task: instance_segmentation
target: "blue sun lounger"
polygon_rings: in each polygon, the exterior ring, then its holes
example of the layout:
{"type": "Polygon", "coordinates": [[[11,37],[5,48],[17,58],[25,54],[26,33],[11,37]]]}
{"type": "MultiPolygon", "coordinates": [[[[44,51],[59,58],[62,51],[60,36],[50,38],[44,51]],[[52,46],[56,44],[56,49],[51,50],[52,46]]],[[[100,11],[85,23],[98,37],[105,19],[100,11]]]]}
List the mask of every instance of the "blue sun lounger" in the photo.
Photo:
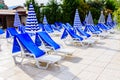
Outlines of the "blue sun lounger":
{"type": "Polygon", "coordinates": [[[93,34],[99,34],[103,32],[100,30],[98,30],[100,29],[95,26],[91,25],[86,25],[84,31],[87,32],[91,32],[93,34]]]}
{"type": "Polygon", "coordinates": [[[96,26],[104,31],[107,31],[111,29],[111,28],[102,23],[98,23],[96,26]]]}
{"type": "MultiPolygon", "coordinates": [[[[81,36],[77,35],[74,29],[69,26],[66,26],[64,23],[63,25],[64,29],[63,33],[61,37],[61,39],[63,39],[65,44],[68,45],[69,41],[71,45],[72,44],[75,45],[78,44],[83,46],[82,41],[83,43],[83,38],[81,36]],[[66,39],[68,35],[69,36],[72,38],[67,40],[68,39],[66,39]]],[[[69,37],[68,36],[68,38],[69,38],[69,37]]]]}
{"type": "Polygon", "coordinates": [[[69,34],[73,40],[75,40],[82,41],[83,39],[83,38],[76,34],[74,30],[72,28],[68,27],[67,26],[63,24],[64,29],[65,27],[63,34],[61,38],[62,39],[66,38],[68,35],[69,34]]]}
{"type": "Polygon", "coordinates": [[[18,33],[15,28],[11,27],[9,28],[7,28],[6,31],[6,38],[9,38],[14,36],[18,34],[18,33]]]}
{"type": "Polygon", "coordinates": [[[76,27],[76,29],[80,35],[85,36],[88,38],[92,36],[86,32],[85,32],[79,28],[76,27]]]}
{"type": "Polygon", "coordinates": [[[51,24],[51,27],[55,30],[60,32],[60,29],[53,24],[51,24]]]}
{"type": "MultiPolygon", "coordinates": [[[[0,27],[0,38],[3,38],[3,36],[1,36],[4,32],[0,27]]],[[[1,43],[0,45],[0,52],[1,50],[1,43]]]]}
{"type": "Polygon", "coordinates": [[[105,32],[104,32],[97,27],[98,26],[86,25],[86,27],[84,31],[87,32],[85,31],[90,32],[91,32],[91,33],[96,35],[97,36],[104,38],[107,38],[108,36],[109,35],[105,32]]]}
{"type": "Polygon", "coordinates": [[[6,37],[8,42],[12,43],[13,42],[13,38],[14,36],[19,34],[16,30],[15,28],[11,27],[9,28],[7,28],[6,31],[6,37]]]}
{"type": "Polygon", "coordinates": [[[53,33],[54,32],[51,26],[52,25],[46,24],[42,25],[44,26],[45,31],[49,33],[53,33]]]}
{"type": "Polygon", "coordinates": [[[84,43],[86,45],[87,43],[87,46],[91,45],[96,41],[91,39],[87,40],[89,39],[84,39],[84,38],[80,36],[82,35],[75,34],[78,32],[83,35],[89,37],[90,37],[90,35],[83,31],[81,31],[81,30],[76,28],[77,31],[76,32],[73,28],[72,30],[72,26],[70,29],[70,27],[66,27],[66,25],[63,25],[65,29],[61,38],[61,39],[65,39],[69,34],[73,40],[72,41],[72,42],[77,43],[81,43],[82,47],[84,43]]]}
{"type": "Polygon", "coordinates": [[[4,32],[0,27],[0,34],[3,34],[4,32]]]}
{"type": "Polygon", "coordinates": [[[45,45],[47,49],[49,47],[50,48],[57,53],[60,52],[60,53],[64,53],[65,55],[72,54],[73,54],[74,50],[66,49],[68,48],[63,48],[51,38],[47,32],[38,32],[36,35],[35,42],[37,46],[41,46],[41,44],[42,42],[43,44],[42,45],[45,45]]]}
{"type": "Polygon", "coordinates": [[[28,56],[32,57],[35,61],[38,68],[40,68],[47,69],[49,65],[50,64],[54,64],[61,60],[61,56],[53,55],[49,55],[44,53],[46,52],[44,51],[39,48],[38,47],[32,40],[28,34],[26,33],[22,34],[15,35],[13,45],[12,54],[13,52],[13,57],[15,61],[16,62],[17,62],[16,58],[18,55],[22,55],[22,60],[21,61],[22,63],[23,59],[28,57],[28,56]],[[41,66],[40,62],[44,62],[47,63],[46,66],[42,67],[44,66],[41,66]],[[22,53],[17,53],[20,52],[22,53]]]}
{"type": "Polygon", "coordinates": [[[3,29],[0,28],[0,39],[5,38],[3,34],[5,33],[3,29]]]}

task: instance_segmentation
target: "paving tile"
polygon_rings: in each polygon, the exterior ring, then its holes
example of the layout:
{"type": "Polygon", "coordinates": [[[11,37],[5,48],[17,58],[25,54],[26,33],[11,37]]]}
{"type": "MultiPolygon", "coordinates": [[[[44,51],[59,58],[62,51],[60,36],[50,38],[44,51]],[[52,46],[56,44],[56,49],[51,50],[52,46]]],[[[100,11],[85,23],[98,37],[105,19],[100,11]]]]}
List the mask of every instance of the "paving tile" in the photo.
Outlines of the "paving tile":
{"type": "Polygon", "coordinates": [[[120,71],[120,64],[110,64],[105,68],[116,70],[120,71]]]}
{"type": "Polygon", "coordinates": [[[23,75],[23,73],[19,73],[17,74],[7,78],[6,80],[35,80],[33,78],[28,75],[24,73],[23,75]]]}
{"type": "MultiPolygon", "coordinates": [[[[19,73],[23,73],[24,75],[24,70],[23,72],[20,68],[16,66],[17,67],[7,68],[8,69],[3,71],[5,72],[0,73],[0,77],[7,78],[11,76],[13,76],[19,73]]],[[[4,68],[3,67],[3,69],[4,69],[4,68]]]]}
{"type": "Polygon", "coordinates": [[[103,55],[99,57],[95,60],[97,61],[104,62],[110,62],[113,57],[114,56],[103,55]]]}
{"type": "Polygon", "coordinates": [[[96,80],[99,75],[100,74],[97,74],[92,72],[86,71],[84,71],[78,75],[77,74],[77,78],[76,76],[73,80],[96,80]]]}
{"type": "Polygon", "coordinates": [[[69,63],[69,68],[64,70],[64,71],[60,73],[55,77],[51,79],[53,80],[71,80],[78,74],[88,66],[89,65],[80,64],[76,64],[70,65],[69,63]]]}
{"type": "Polygon", "coordinates": [[[92,72],[97,74],[102,72],[104,69],[103,67],[91,66],[92,65],[88,66],[85,70],[86,71],[92,72]]]}
{"type": "Polygon", "coordinates": [[[55,76],[57,75],[61,72],[57,73],[55,71],[55,73],[50,71],[46,71],[48,70],[44,71],[41,73],[34,75],[33,79],[34,77],[35,79],[39,78],[45,80],[43,79],[48,80],[49,80],[53,78],[53,77],[57,77],[55,76]]]}
{"type": "Polygon", "coordinates": [[[91,66],[102,67],[104,68],[105,67],[108,65],[108,62],[104,62],[96,61],[92,63],[91,62],[91,66]]]}
{"type": "Polygon", "coordinates": [[[6,80],[4,78],[0,77],[0,80],[6,80]]]}
{"type": "Polygon", "coordinates": [[[80,64],[81,63],[82,64],[84,64],[88,65],[94,62],[94,60],[90,60],[85,59],[81,60],[80,64]]]}
{"type": "Polygon", "coordinates": [[[75,76],[73,73],[66,70],[66,71],[63,72],[51,79],[52,80],[72,80],[75,76]]]}
{"type": "Polygon", "coordinates": [[[97,80],[120,80],[120,74],[119,76],[120,72],[120,71],[111,69],[105,69],[101,75],[99,76],[97,80]]]}

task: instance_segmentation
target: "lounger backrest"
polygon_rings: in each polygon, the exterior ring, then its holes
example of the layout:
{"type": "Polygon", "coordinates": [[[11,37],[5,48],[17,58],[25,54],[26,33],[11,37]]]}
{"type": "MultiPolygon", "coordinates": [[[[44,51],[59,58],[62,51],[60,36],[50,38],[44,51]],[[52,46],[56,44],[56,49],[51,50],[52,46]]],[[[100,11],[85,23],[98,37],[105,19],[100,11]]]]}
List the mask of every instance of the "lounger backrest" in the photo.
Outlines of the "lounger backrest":
{"type": "Polygon", "coordinates": [[[109,28],[104,25],[105,24],[100,23],[99,22],[97,26],[102,29],[104,30],[108,30],[109,28]]]}
{"type": "Polygon", "coordinates": [[[93,32],[95,31],[90,25],[86,25],[85,28],[86,29],[83,31],[88,32],[90,31],[93,32]]]}
{"type": "Polygon", "coordinates": [[[18,33],[15,28],[7,28],[6,33],[6,38],[10,38],[9,37],[17,35],[18,33]]]}
{"type": "Polygon", "coordinates": [[[55,24],[58,28],[59,30],[63,28],[62,25],[62,23],[60,22],[55,22],[55,24]]]}
{"type": "Polygon", "coordinates": [[[61,37],[61,39],[65,39],[68,35],[67,30],[65,28],[61,37]]]}
{"type": "Polygon", "coordinates": [[[55,50],[60,48],[60,45],[59,45],[49,36],[47,32],[39,32],[35,35],[37,35],[36,38],[38,35],[45,44],[45,46],[50,46],[54,48],[55,50]]]}
{"type": "Polygon", "coordinates": [[[71,23],[67,23],[65,24],[69,27],[67,28],[74,28],[69,24],[71,23]]]}
{"type": "Polygon", "coordinates": [[[90,37],[91,35],[85,32],[79,28],[76,28],[79,33],[83,36],[85,36],[90,37]]]}
{"type": "Polygon", "coordinates": [[[102,25],[108,29],[110,29],[110,27],[109,27],[105,24],[100,24],[102,25]]]}
{"type": "MultiPolygon", "coordinates": [[[[27,33],[24,33],[24,34],[19,34],[14,37],[14,41],[15,39],[18,39],[19,43],[21,43],[22,46],[30,53],[33,54],[35,56],[35,58],[38,58],[46,53],[45,52],[38,48],[38,46],[32,40],[30,37],[27,33]]],[[[19,44],[20,45],[20,44],[19,44]]],[[[14,47],[14,46],[13,47],[14,47]]],[[[15,48],[14,49],[15,49],[15,48]]]]}
{"type": "Polygon", "coordinates": [[[50,33],[54,32],[52,28],[49,24],[44,24],[44,28],[46,32],[50,33]]]}
{"type": "Polygon", "coordinates": [[[0,27],[0,34],[3,34],[4,32],[0,27]]]}
{"type": "Polygon", "coordinates": [[[51,27],[55,30],[59,31],[60,33],[60,29],[53,24],[51,24],[51,27]]]}
{"type": "Polygon", "coordinates": [[[77,39],[79,39],[81,42],[83,39],[83,38],[79,36],[71,29],[67,29],[67,30],[72,37],[72,38],[77,39]]]}
{"type": "MultiPolygon", "coordinates": [[[[77,35],[74,30],[71,29],[73,28],[67,27],[67,26],[63,24],[63,26],[65,29],[63,34],[64,34],[67,35],[69,34],[73,39],[78,39],[76,40],[82,41],[83,39],[83,38],[77,35]]],[[[61,38],[63,38],[63,35],[62,36],[61,38]]]]}
{"type": "Polygon", "coordinates": [[[100,31],[101,33],[101,31],[94,26],[90,25],[87,25],[87,26],[91,32],[93,32],[100,31]]]}

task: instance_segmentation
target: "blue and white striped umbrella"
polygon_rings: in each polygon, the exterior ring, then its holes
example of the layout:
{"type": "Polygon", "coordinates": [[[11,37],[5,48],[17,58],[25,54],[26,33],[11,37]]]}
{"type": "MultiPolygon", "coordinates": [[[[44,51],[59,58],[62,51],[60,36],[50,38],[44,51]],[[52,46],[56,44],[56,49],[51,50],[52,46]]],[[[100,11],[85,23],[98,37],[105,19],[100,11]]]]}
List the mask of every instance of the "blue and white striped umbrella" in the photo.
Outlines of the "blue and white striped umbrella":
{"type": "Polygon", "coordinates": [[[112,18],[110,13],[109,13],[107,18],[107,22],[112,22],[112,18]]]}
{"type": "Polygon", "coordinates": [[[87,19],[88,18],[87,13],[83,22],[83,25],[86,25],[87,19]]]}
{"type": "Polygon", "coordinates": [[[43,23],[44,24],[48,24],[48,22],[46,16],[44,14],[43,23]]]}
{"type": "Polygon", "coordinates": [[[98,23],[105,23],[105,18],[102,10],[101,13],[101,14],[99,18],[98,23]]]}
{"type": "Polygon", "coordinates": [[[21,23],[20,20],[18,13],[18,12],[15,13],[14,22],[14,27],[18,27],[18,30],[20,30],[21,23]]]}
{"type": "Polygon", "coordinates": [[[88,15],[86,24],[92,24],[93,26],[94,22],[93,24],[93,20],[90,10],[88,15]]]}
{"type": "Polygon", "coordinates": [[[25,31],[28,32],[26,31],[31,31],[31,33],[36,33],[39,29],[38,22],[36,16],[36,12],[35,14],[34,8],[31,2],[29,6],[28,14],[26,22],[26,26],[25,31]]]}
{"type": "Polygon", "coordinates": [[[78,9],[76,9],[74,20],[73,28],[74,27],[81,27],[82,25],[79,14],[78,9]]]}

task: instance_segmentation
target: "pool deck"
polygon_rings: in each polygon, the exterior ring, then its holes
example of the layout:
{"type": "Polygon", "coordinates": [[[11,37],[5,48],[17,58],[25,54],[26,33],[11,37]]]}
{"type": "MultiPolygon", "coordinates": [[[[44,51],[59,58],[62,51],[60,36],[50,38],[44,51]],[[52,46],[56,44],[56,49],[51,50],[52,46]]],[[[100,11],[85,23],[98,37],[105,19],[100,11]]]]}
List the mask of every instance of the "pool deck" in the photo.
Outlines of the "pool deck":
{"type": "Polygon", "coordinates": [[[2,51],[0,51],[0,80],[120,80],[120,32],[118,31],[117,30],[115,34],[108,34],[111,36],[106,39],[99,39],[98,37],[98,43],[94,45],[91,47],[70,46],[65,46],[65,44],[63,44],[62,40],[61,40],[57,37],[53,37],[53,39],[57,42],[64,45],[65,47],[76,50],[75,51],[73,55],[71,56],[73,57],[67,57],[64,59],[60,61],[60,66],[52,65],[46,70],[40,69],[35,66],[30,60],[26,62],[25,62],[21,65],[19,64],[15,65],[14,60],[13,61],[11,50],[12,52],[12,45],[9,43],[8,43],[6,39],[0,39],[0,43],[2,44],[2,51]]]}

